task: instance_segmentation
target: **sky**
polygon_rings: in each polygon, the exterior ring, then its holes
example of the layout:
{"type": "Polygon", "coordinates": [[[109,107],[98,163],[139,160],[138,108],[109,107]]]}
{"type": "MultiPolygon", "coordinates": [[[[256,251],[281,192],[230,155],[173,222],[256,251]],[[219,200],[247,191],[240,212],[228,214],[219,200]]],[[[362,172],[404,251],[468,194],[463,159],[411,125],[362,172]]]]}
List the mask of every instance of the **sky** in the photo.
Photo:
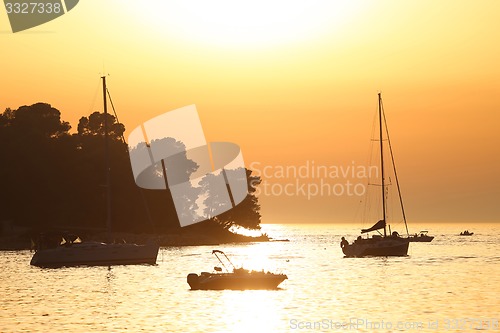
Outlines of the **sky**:
{"type": "Polygon", "coordinates": [[[458,0],[410,0],[246,1],[84,0],[66,14],[52,21],[22,32],[12,33],[5,9],[0,8],[0,110],[45,102],[60,110],[63,120],[70,122],[74,131],[80,118],[102,108],[100,77],[106,74],[108,86],[120,120],[127,128],[126,136],[136,127],[159,114],[191,104],[196,104],[207,141],[232,141],[241,147],[245,164],[264,179],[259,193],[264,223],[354,222],[364,206],[367,178],[362,172],[368,170],[373,123],[377,108],[377,94],[381,91],[407,215],[408,222],[500,222],[500,44],[498,38],[500,31],[500,2],[493,0],[466,1],[458,0]]]}

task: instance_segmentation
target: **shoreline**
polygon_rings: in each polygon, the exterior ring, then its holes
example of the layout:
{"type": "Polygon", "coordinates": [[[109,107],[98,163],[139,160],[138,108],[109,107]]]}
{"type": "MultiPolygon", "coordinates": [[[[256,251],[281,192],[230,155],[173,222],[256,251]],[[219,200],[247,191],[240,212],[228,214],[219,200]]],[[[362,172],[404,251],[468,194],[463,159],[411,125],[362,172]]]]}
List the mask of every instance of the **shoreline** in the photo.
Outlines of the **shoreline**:
{"type": "MultiPolygon", "coordinates": [[[[216,245],[235,243],[268,242],[272,240],[265,234],[255,237],[231,233],[220,235],[196,234],[184,233],[146,234],[120,233],[113,233],[112,238],[117,242],[143,244],[155,239],[159,242],[160,247],[183,246],[193,246],[216,245]]],[[[0,237],[0,251],[11,251],[28,250],[32,249],[32,240],[28,235],[21,236],[4,236],[0,237]]],[[[103,234],[97,234],[82,240],[85,241],[91,241],[106,242],[107,235],[103,234]]]]}

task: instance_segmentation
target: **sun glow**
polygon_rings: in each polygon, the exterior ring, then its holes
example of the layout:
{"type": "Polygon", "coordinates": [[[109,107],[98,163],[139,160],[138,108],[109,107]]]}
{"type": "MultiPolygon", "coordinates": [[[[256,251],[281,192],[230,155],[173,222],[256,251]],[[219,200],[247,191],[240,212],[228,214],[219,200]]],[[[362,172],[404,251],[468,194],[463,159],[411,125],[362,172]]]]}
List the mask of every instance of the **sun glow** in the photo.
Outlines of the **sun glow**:
{"type": "Polygon", "coordinates": [[[223,46],[242,47],[267,46],[293,42],[317,37],[327,31],[338,30],[347,22],[352,19],[362,6],[359,1],[321,1],[317,0],[305,1],[276,0],[272,1],[259,0],[245,1],[222,0],[206,1],[192,0],[178,1],[148,0],[141,2],[141,7],[133,6],[133,14],[136,19],[140,20],[154,29],[156,33],[163,33],[185,40],[189,40],[209,44],[218,44],[223,46]]]}

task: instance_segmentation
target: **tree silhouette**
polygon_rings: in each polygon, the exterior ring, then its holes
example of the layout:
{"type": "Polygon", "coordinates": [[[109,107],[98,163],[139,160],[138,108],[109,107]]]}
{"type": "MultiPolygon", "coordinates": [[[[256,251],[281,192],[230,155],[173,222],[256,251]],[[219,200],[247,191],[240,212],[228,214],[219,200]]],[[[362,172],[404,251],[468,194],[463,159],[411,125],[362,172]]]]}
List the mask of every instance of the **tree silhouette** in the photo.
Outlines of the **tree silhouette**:
{"type": "Polygon", "coordinates": [[[16,110],[7,109],[0,117],[0,155],[2,159],[0,166],[0,177],[2,181],[0,195],[0,202],[2,206],[0,219],[10,219],[31,226],[42,225],[58,219],[61,213],[60,207],[68,190],[65,180],[66,171],[64,158],[69,154],[70,136],[68,132],[71,127],[67,122],[61,121],[59,111],[45,103],[39,103],[29,106],[23,106],[16,110]]]}
{"type": "MultiPolygon", "coordinates": [[[[240,203],[228,210],[216,216],[213,216],[212,208],[221,208],[224,204],[225,193],[224,196],[216,193],[212,193],[210,189],[205,190],[208,197],[204,203],[207,207],[205,209],[205,214],[212,217],[210,219],[221,225],[224,229],[228,230],[232,227],[241,227],[253,230],[260,230],[260,224],[261,220],[260,207],[257,196],[255,194],[257,187],[261,182],[260,176],[252,176],[252,171],[245,168],[248,186],[248,195],[240,203]]],[[[218,175],[208,175],[201,183],[202,186],[206,186],[211,183],[211,179],[215,177],[223,177],[222,173],[218,175]]],[[[238,172],[231,170],[226,170],[227,173],[238,172]]]]}
{"type": "Polygon", "coordinates": [[[160,231],[165,232],[180,228],[178,214],[188,216],[196,211],[197,207],[196,199],[198,198],[199,189],[193,186],[184,186],[182,191],[176,191],[176,199],[183,202],[181,209],[174,207],[171,186],[178,186],[183,183],[189,185],[190,175],[198,169],[198,165],[187,157],[187,153],[185,145],[181,142],[169,137],[153,140],[149,146],[142,142],[130,150],[131,157],[136,154],[141,155],[142,150],[150,149],[150,146],[154,146],[161,147],[162,152],[169,157],[155,163],[138,175],[137,181],[140,186],[144,186],[148,189],[142,190],[149,204],[150,213],[154,220],[160,231]],[[165,172],[167,176],[167,182],[165,179],[165,172]]]}
{"type": "MultiPolygon", "coordinates": [[[[51,228],[60,228],[91,231],[104,230],[106,217],[106,188],[104,146],[104,114],[97,112],[81,118],[75,134],[70,134],[71,124],[62,120],[60,111],[46,103],[37,103],[30,106],[23,106],[15,110],[8,108],[0,116],[0,221],[10,220],[16,225],[23,225],[35,230],[45,230],[51,228]]],[[[112,231],[143,232],[164,232],[179,231],[180,227],[175,208],[169,190],[140,190],[135,183],[129,158],[128,145],[121,139],[126,127],[116,121],[115,117],[108,114],[109,142],[109,156],[111,172],[112,210],[112,231]]],[[[259,229],[260,218],[258,198],[254,195],[261,178],[252,176],[250,170],[246,170],[250,194],[237,206],[217,217],[217,224],[227,230],[233,225],[253,229],[259,229]]],[[[197,164],[188,159],[184,144],[171,138],[165,138],[163,143],[176,153],[174,158],[166,159],[168,178],[175,182],[188,182],[191,174],[197,170],[197,164]]],[[[180,214],[198,214],[200,209],[198,200],[203,187],[203,180],[200,184],[194,184],[181,193],[186,204],[180,214]]],[[[207,221],[203,225],[214,225],[213,221],[207,221]]],[[[184,228],[183,233],[197,229],[184,228]]],[[[203,228],[203,232],[209,232],[210,228],[203,228]]]]}
{"type": "Polygon", "coordinates": [[[49,104],[45,103],[37,103],[30,106],[23,106],[16,110],[9,113],[7,109],[4,115],[10,118],[10,125],[13,130],[21,132],[30,137],[36,138],[40,138],[44,137],[49,138],[57,138],[68,134],[68,132],[71,128],[68,122],[61,121],[60,116],[60,112],[49,104]]]}
{"type": "MultiPolygon", "coordinates": [[[[80,118],[78,126],[78,135],[83,136],[104,136],[105,132],[104,124],[105,122],[105,118],[104,113],[94,112],[88,117],[84,117],[80,118]]],[[[125,128],[123,124],[117,122],[114,116],[108,113],[107,115],[108,125],[108,134],[112,139],[116,140],[122,137],[125,130],[125,128]]]]}

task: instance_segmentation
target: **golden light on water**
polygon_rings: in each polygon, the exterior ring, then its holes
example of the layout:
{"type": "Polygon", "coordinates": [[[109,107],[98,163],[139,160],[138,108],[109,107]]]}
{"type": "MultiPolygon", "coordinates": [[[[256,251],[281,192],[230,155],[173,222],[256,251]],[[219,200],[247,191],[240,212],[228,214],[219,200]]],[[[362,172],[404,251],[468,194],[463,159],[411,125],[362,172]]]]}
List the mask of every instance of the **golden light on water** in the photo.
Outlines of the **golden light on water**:
{"type": "Polygon", "coordinates": [[[251,251],[245,251],[242,249],[236,249],[230,251],[226,253],[230,259],[237,268],[242,267],[250,270],[261,271],[261,270],[274,272],[281,269],[280,262],[269,256],[269,250],[266,243],[258,243],[253,246],[251,251]]]}
{"type": "MultiPolygon", "coordinates": [[[[275,332],[283,327],[283,318],[284,314],[280,309],[280,300],[269,295],[269,291],[245,291],[241,292],[226,292],[221,298],[221,302],[223,306],[225,322],[224,331],[231,332],[253,333],[256,332],[275,332]]],[[[271,291],[274,292],[281,292],[279,291],[271,291]]]]}
{"type": "Polygon", "coordinates": [[[436,238],[432,243],[412,244],[408,258],[343,258],[338,242],[341,234],[353,238],[357,229],[352,224],[338,225],[266,225],[266,231],[281,238],[289,238],[291,242],[228,244],[219,246],[237,264],[255,262],[251,265],[265,265],[268,259],[290,277],[276,290],[228,290],[218,291],[190,290],[185,277],[190,272],[210,271],[217,261],[211,254],[212,246],[162,247],[157,266],[126,266],[48,269],[31,268],[27,263],[32,255],[27,251],[6,251],[0,253],[3,266],[0,276],[0,320],[3,332],[92,331],[106,332],[139,331],[162,332],[317,332],[363,331],[367,332],[406,331],[433,332],[456,331],[471,332],[480,327],[488,332],[498,330],[498,315],[500,276],[498,256],[500,228],[497,224],[440,224],[412,225],[416,230],[426,226],[436,238]],[[473,227],[474,238],[458,237],[458,231],[473,227]],[[383,322],[393,329],[373,328],[383,322]]]}

